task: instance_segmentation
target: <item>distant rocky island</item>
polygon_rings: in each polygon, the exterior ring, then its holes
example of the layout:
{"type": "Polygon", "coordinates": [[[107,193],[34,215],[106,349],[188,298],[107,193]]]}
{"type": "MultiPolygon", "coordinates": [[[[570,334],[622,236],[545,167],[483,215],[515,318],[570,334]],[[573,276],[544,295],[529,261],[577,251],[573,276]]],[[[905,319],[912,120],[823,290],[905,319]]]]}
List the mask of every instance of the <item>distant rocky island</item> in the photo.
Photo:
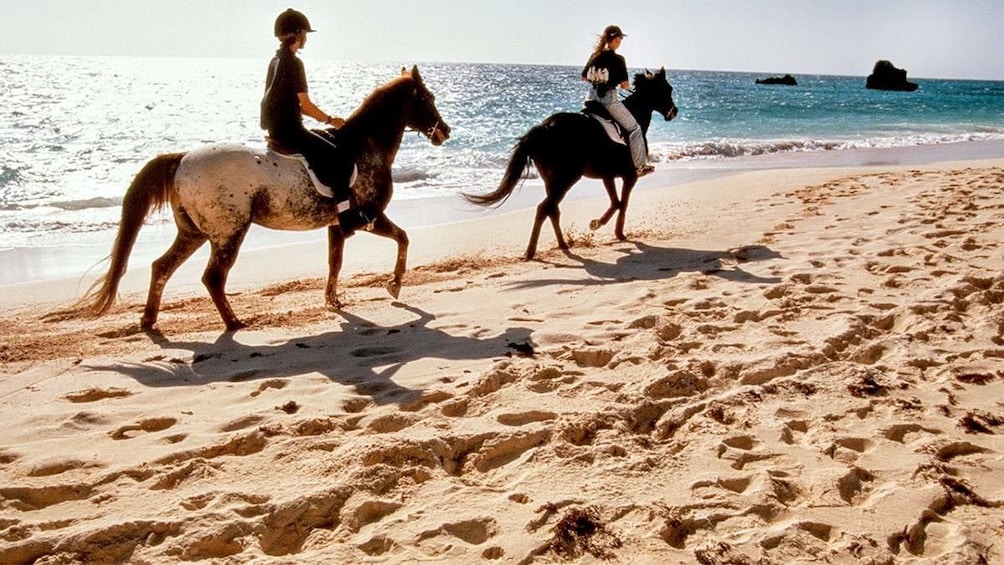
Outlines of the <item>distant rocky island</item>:
{"type": "Polygon", "coordinates": [[[770,77],[762,79],[756,79],[756,84],[771,85],[783,85],[794,86],[798,84],[796,80],[791,74],[786,74],[782,77],[770,77]]]}
{"type": "Polygon", "coordinates": [[[879,90],[902,91],[906,91],[911,92],[917,90],[918,84],[907,81],[907,70],[896,68],[889,60],[880,60],[875,63],[872,74],[867,77],[866,84],[866,88],[879,90]]]}

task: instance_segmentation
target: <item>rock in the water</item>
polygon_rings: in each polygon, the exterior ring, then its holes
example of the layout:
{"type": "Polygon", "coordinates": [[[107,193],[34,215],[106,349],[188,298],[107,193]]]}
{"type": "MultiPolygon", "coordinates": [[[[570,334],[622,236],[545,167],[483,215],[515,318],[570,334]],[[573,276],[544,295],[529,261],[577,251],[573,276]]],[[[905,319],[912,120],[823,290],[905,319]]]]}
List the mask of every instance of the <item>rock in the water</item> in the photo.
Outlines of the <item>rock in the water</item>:
{"type": "Polygon", "coordinates": [[[770,77],[763,79],[757,79],[755,84],[776,85],[785,85],[794,86],[798,84],[796,80],[791,74],[787,74],[782,77],[770,77]]]}
{"type": "Polygon", "coordinates": [[[866,84],[866,88],[870,89],[902,91],[915,91],[919,86],[915,83],[910,82],[906,80],[907,72],[905,69],[898,69],[889,60],[879,60],[875,64],[872,74],[867,77],[866,84]]]}

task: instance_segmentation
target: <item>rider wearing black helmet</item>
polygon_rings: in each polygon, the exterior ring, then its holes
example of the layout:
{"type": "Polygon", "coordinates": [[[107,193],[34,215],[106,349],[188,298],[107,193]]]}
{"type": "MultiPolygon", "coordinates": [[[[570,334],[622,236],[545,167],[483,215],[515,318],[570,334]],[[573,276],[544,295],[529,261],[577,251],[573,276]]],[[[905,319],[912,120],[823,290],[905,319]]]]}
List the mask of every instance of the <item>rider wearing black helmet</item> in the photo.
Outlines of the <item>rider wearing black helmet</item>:
{"type": "Polygon", "coordinates": [[[352,193],[348,184],[353,166],[334,145],[323,137],[305,128],[301,117],[305,115],[337,129],[344,125],[344,119],[331,116],[319,109],[309,98],[303,62],[295,55],[306,43],[307,34],[314,31],[305,15],[293,9],[287,9],[275,19],[274,34],[282,43],[269,65],[266,80],[265,93],[261,103],[261,127],[267,130],[270,138],[287,149],[303,155],[320,181],[332,189],[338,202],[339,222],[343,233],[347,236],[370,221],[357,209],[350,206],[352,193]]]}

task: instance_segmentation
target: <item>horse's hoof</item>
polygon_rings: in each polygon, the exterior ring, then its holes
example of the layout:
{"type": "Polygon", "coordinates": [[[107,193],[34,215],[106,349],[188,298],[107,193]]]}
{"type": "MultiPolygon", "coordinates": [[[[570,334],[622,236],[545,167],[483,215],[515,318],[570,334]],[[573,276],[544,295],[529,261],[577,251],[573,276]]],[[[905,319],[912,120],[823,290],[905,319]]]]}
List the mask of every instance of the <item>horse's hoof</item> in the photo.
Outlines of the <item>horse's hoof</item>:
{"type": "Polygon", "coordinates": [[[226,323],[226,332],[232,332],[237,331],[248,327],[248,325],[243,322],[239,320],[234,320],[226,323]]]}
{"type": "Polygon", "coordinates": [[[594,231],[602,227],[602,223],[597,219],[594,219],[590,221],[589,225],[589,229],[593,231],[594,231]]]}
{"type": "Polygon", "coordinates": [[[139,328],[142,333],[149,337],[154,339],[163,338],[164,334],[155,324],[147,324],[141,323],[139,328]]]}
{"type": "Polygon", "coordinates": [[[401,288],[401,282],[394,280],[387,283],[386,288],[388,292],[394,299],[398,299],[400,294],[401,288]]]}

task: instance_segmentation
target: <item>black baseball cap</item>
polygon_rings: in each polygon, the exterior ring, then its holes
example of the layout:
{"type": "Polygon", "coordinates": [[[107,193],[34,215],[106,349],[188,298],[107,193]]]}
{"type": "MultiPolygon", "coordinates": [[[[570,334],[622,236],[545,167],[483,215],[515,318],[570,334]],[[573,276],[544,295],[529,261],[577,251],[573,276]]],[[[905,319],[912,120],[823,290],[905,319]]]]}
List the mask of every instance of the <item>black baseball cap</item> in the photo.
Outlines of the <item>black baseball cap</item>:
{"type": "Polygon", "coordinates": [[[617,37],[626,37],[626,34],[624,34],[620,27],[616,25],[610,25],[605,28],[603,34],[608,41],[617,37]]]}

